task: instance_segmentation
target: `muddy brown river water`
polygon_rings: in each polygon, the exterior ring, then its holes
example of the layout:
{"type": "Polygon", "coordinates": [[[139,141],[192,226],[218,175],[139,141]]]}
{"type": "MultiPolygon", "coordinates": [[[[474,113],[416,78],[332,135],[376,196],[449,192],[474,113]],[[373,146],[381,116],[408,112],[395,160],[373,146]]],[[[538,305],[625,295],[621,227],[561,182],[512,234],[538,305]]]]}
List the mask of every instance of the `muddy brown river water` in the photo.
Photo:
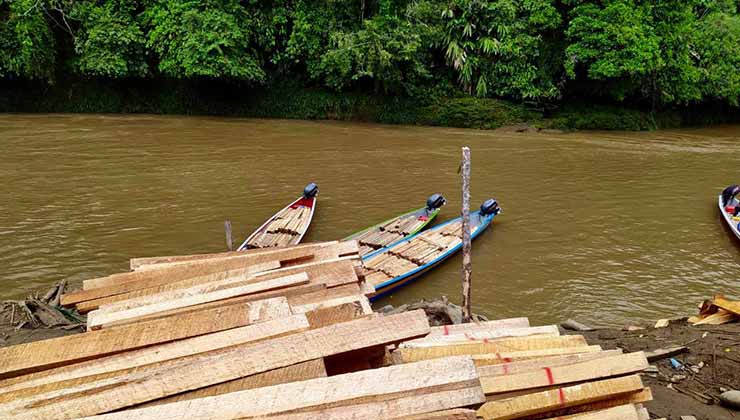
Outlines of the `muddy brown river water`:
{"type": "MultiPolygon", "coordinates": [[[[477,205],[489,197],[497,197],[505,211],[473,245],[474,310],[495,317],[527,315],[535,322],[551,322],[570,317],[594,323],[618,325],[623,322],[693,314],[697,303],[718,292],[740,297],[740,245],[720,223],[715,197],[728,183],[740,183],[740,126],[649,132],[516,133],[423,127],[384,126],[352,123],[147,116],[71,115],[0,115],[0,299],[19,297],[64,278],[77,285],[81,280],[127,270],[129,257],[223,251],[224,247],[223,219],[231,218],[237,243],[275,211],[296,197],[309,180],[320,186],[319,207],[306,241],[333,240],[422,204],[427,196],[438,191],[450,200],[439,216],[439,222],[458,215],[461,197],[458,170],[461,145],[472,147],[472,201],[477,205]]],[[[411,285],[378,302],[396,304],[444,294],[457,301],[460,294],[460,259],[459,255],[411,285]]]]}

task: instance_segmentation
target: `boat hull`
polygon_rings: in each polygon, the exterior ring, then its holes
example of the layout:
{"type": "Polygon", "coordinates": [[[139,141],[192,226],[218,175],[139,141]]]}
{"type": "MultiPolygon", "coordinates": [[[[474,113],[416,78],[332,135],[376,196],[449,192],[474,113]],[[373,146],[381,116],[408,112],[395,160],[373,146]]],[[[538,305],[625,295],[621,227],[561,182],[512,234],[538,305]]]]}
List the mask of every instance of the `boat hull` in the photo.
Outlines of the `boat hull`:
{"type": "Polygon", "coordinates": [[[308,230],[311,224],[317,205],[317,197],[307,197],[301,196],[270,217],[241,244],[237,251],[241,251],[249,249],[273,247],[280,247],[296,245],[301,242],[308,230]],[[256,245],[257,238],[265,233],[280,215],[291,209],[303,208],[304,207],[308,209],[307,219],[301,223],[300,228],[296,235],[286,236],[277,240],[274,244],[265,247],[256,245]]]}
{"type": "MultiPolygon", "coordinates": [[[[733,220],[733,216],[728,213],[723,205],[722,200],[721,194],[718,198],[718,206],[723,219],[728,227],[733,233],[738,240],[740,240],[740,220],[733,220]]],[[[733,200],[739,205],[740,205],[734,198],[733,200]]]]}
{"type": "MultiPolygon", "coordinates": [[[[370,296],[370,300],[374,301],[414,281],[442,263],[458,252],[462,247],[462,242],[446,251],[431,261],[415,269],[379,284],[375,285],[375,293],[370,296]]],[[[488,215],[482,216],[476,211],[471,217],[481,217],[471,233],[471,240],[474,239],[489,227],[495,215],[488,215]]],[[[416,235],[410,237],[368,255],[363,259],[369,259],[395,247],[405,242],[413,240],[416,235]]],[[[424,232],[429,232],[460,220],[458,217],[424,232]]]]}

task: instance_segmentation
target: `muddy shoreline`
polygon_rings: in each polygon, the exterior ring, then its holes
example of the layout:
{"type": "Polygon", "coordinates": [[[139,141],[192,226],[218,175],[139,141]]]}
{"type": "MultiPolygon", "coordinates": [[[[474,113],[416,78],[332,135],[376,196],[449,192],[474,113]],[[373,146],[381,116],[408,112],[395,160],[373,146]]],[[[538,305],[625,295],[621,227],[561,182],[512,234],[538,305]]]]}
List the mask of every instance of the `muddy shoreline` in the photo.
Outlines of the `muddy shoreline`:
{"type": "MultiPolygon", "coordinates": [[[[654,400],[646,404],[652,418],[665,418],[671,420],[680,420],[682,416],[693,416],[700,420],[727,420],[740,418],[740,412],[731,410],[720,405],[718,397],[725,390],[740,389],[740,323],[736,322],[722,325],[691,325],[683,318],[669,321],[667,326],[660,328],[651,325],[629,324],[622,328],[610,328],[588,327],[591,331],[580,331],[563,328],[563,324],[559,323],[562,334],[581,334],[591,345],[600,345],[605,350],[620,349],[626,352],[644,351],[649,354],[665,349],[681,348],[675,352],[662,357],[657,355],[651,361],[651,368],[642,374],[644,383],[652,389],[654,400]]],[[[0,329],[0,347],[9,346],[84,332],[84,325],[51,327],[40,325],[35,326],[30,322],[10,324],[5,312],[0,329]]],[[[460,324],[461,316],[459,307],[442,298],[434,301],[411,303],[395,308],[389,305],[375,311],[389,314],[424,308],[432,325],[460,324]]],[[[478,315],[476,319],[485,321],[486,317],[478,315]]]]}

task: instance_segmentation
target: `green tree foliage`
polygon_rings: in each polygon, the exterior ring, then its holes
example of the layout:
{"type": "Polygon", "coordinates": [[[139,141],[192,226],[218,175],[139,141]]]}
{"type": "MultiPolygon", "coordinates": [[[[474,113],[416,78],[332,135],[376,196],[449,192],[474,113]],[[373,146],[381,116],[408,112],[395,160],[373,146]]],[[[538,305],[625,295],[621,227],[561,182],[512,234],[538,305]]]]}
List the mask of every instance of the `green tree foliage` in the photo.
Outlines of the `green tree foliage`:
{"type": "Polygon", "coordinates": [[[138,8],[137,1],[131,0],[113,0],[109,1],[82,1],[74,3],[70,11],[70,17],[79,24],[74,41],[76,57],[72,60],[77,71],[83,75],[111,77],[144,76],[148,73],[145,50],[146,38],[136,18],[136,13],[138,8]]]}
{"type": "Polygon", "coordinates": [[[352,32],[336,32],[332,34],[329,45],[330,49],[322,55],[318,71],[325,79],[328,86],[338,90],[343,88],[351,83],[366,80],[374,82],[376,91],[408,93],[412,91],[414,85],[420,83],[422,79],[430,76],[424,61],[425,52],[420,37],[409,23],[395,18],[379,16],[364,21],[362,29],[352,32]]]}
{"type": "Polygon", "coordinates": [[[367,93],[424,98],[431,96],[501,98],[537,103],[557,102],[564,98],[609,98],[613,102],[647,105],[657,108],[707,103],[740,106],[740,3],[736,0],[0,0],[0,78],[7,80],[38,80],[48,82],[68,76],[105,79],[206,79],[269,85],[271,80],[288,79],[302,86],[319,87],[343,94],[367,93]]]}
{"type": "Polygon", "coordinates": [[[55,39],[44,15],[44,3],[34,0],[0,0],[0,76],[8,75],[31,79],[43,79],[50,80],[54,79],[55,61],[55,39]]]}
{"type": "Polygon", "coordinates": [[[498,0],[492,1],[470,0],[452,0],[441,10],[442,21],[443,45],[448,62],[457,72],[459,80],[465,90],[478,96],[506,96],[529,99],[555,97],[556,90],[551,80],[544,77],[537,64],[538,57],[543,47],[543,34],[556,28],[560,22],[560,16],[549,0],[498,0]]]}
{"type": "Polygon", "coordinates": [[[740,91],[737,86],[737,76],[740,63],[738,56],[740,29],[738,22],[737,6],[729,2],[705,0],[674,0],[652,1],[630,0],[606,0],[600,3],[582,2],[572,7],[566,33],[569,43],[566,49],[566,72],[572,78],[582,76],[605,83],[605,91],[614,98],[621,100],[630,97],[644,98],[654,103],[666,104],[698,102],[708,98],[725,100],[736,105],[740,91]]]}
{"type": "Polygon", "coordinates": [[[255,47],[254,20],[238,0],[155,0],[143,13],[144,21],[148,30],[146,46],[158,56],[158,71],[167,76],[178,78],[208,77],[252,81],[261,81],[265,79],[265,73],[261,65],[261,60],[255,47]]]}

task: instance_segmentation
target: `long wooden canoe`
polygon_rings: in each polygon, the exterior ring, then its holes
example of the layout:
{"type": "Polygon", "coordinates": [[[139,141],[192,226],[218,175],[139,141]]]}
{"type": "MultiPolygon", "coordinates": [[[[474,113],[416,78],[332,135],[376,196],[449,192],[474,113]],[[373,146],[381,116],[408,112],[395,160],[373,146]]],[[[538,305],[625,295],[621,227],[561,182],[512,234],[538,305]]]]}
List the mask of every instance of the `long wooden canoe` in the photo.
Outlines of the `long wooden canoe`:
{"type": "Polygon", "coordinates": [[[240,245],[239,251],[248,249],[278,247],[282,247],[299,244],[310,226],[317,204],[318,187],[313,183],[307,185],[302,196],[298,198],[279,211],[265,222],[240,245]]]}
{"type": "Polygon", "coordinates": [[[738,195],[740,195],[740,187],[734,185],[725,189],[718,197],[718,205],[724,220],[730,229],[739,240],[740,238],[740,199],[738,199],[738,195]]]}
{"type": "Polygon", "coordinates": [[[428,198],[425,206],[405,213],[355,233],[343,239],[344,241],[351,240],[357,240],[360,246],[360,255],[364,256],[376,251],[417,233],[427,226],[430,222],[436,218],[441,208],[447,202],[441,194],[434,194],[428,198]]]}
{"type": "MultiPolygon", "coordinates": [[[[367,255],[363,259],[365,280],[377,290],[370,300],[374,300],[393,291],[405,285],[419,277],[454,254],[462,248],[461,232],[462,228],[462,218],[458,217],[404,239],[367,255]]],[[[477,238],[491,223],[493,218],[502,211],[495,200],[488,200],[481,206],[481,210],[471,213],[471,239],[477,238]]]]}

